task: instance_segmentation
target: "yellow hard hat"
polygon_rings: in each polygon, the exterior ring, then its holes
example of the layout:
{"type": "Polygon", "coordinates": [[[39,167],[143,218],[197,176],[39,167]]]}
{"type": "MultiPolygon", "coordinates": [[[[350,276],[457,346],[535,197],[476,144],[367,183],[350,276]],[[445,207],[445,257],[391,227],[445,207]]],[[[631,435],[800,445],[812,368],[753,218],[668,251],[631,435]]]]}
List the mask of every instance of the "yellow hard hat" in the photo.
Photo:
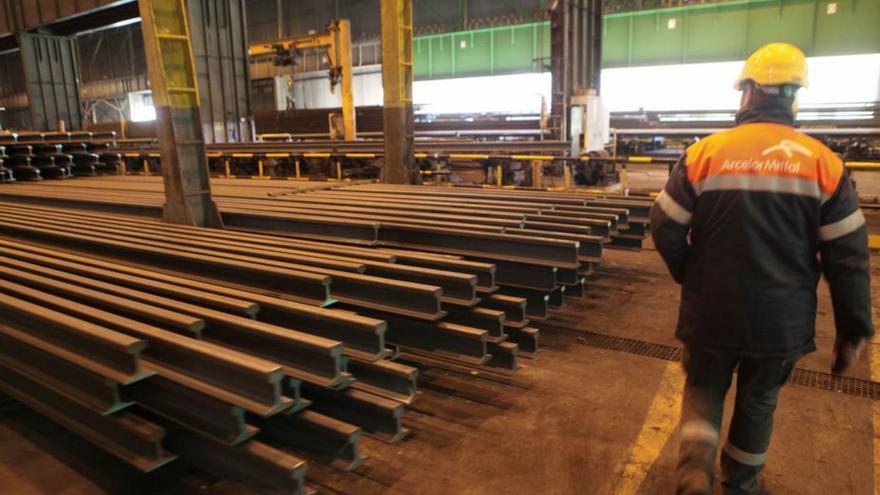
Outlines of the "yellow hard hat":
{"type": "Polygon", "coordinates": [[[789,84],[804,87],[808,87],[808,82],[806,58],[803,52],[797,47],[791,44],[778,42],[765,45],[756,50],[747,60],[743,69],[734,86],[737,90],[741,89],[742,83],[747,80],[752,80],[760,86],[771,86],[789,84]]]}

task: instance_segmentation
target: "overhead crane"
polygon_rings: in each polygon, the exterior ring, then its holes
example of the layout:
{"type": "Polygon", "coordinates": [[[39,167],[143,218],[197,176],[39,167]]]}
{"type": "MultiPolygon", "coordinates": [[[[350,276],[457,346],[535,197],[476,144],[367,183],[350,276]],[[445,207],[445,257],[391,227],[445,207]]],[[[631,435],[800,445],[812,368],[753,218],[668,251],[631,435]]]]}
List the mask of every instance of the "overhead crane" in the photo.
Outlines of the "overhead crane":
{"type": "MultiPolygon", "coordinates": [[[[351,36],[350,21],[345,19],[331,21],[326,27],[324,33],[316,33],[305,36],[284,39],[266,43],[251,44],[249,48],[249,56],[254,57],[272,56],[273,64],[277,66],[294,66],[297,62],[298,52],[310,49],[324,49],[329,65],[328,73],[331,93],[340,84],[342,93],[342,135],[346,141],[356,140],[356,121],[354,104],[351,50],[351,36]]],[[[330,119],[331,136],[337,135],[333,130],[339,128],[332,113],[330,119]]]]}

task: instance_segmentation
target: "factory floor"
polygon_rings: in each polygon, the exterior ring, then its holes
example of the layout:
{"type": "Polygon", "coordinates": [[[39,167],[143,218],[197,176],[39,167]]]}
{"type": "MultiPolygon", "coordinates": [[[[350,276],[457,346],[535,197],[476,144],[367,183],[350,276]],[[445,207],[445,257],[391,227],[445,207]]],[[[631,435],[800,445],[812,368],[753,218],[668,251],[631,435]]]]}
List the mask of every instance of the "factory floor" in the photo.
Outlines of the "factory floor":
{"type": "MultiPolygon", "coordinates": [[[[596,346],[596,333],[667,345],[677,345],[672,335],[677,313],[678,292],[649,241],[643,252],[609,251],[606,263],[592,279],[586,297],[572,302],[548,321],[542,335],[542,352],[536,360],[524,360],[521,371],[512,377],[474,375],[458,370],[433,368],[423,371],[420,385],[423,393],[404,420],[413,433],[399,445],[388,445],[365,438],[362,451],[370,457],[355,473],[344,473],[331,467],[309,464],[313,487],[324,493],[377,494],[651,494],[674,493],[672,473],[677,450],[676,421],[683,375],[677,362],[596,346]]],[[[880,403],[854,395],[791,384],[783,389],[765,479],[771,494],[873,494],[880,489],[880,403]]],[[[175,463],[145,476],[36,414],[7,403],[0,411],[0,492],[18,495],[129,493],[210,494],[243,494],[243,486],[216,480],[175,463]]],[[[802,359],[798,367],[827,372],[834,335],[828,291],[821,285],[817,335],[818,351],[802,359]]],[[[880,382],[880,346],[877,342],[849,375],[880,382]]],[[[880,253],[872,255],[874,296],[880,295],[880,253]]],[[[872,234],[880,234],[880,213],[867,213],[872,234]]],[[[874,306],[875,321],[880,321],[880,306],[874,306]]]]}

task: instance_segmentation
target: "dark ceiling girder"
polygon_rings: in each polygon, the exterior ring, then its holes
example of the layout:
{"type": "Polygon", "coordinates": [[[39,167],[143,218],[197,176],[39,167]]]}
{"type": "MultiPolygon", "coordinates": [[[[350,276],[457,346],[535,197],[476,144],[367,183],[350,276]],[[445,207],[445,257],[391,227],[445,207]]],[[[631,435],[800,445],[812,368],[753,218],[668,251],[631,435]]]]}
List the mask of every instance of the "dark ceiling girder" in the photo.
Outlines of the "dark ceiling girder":
{"type": "MultiPolygon", "coordinates": [[[[73,16],[59,19],[29,31],[62,36],[72,36],[77,34],[100,29],[121,22],[139,17],[138,5],[137,0],[126,0],[109,6],[97,9],[73,16]]],[[[5,33],[0,36],[0,52],[18,49],[15,33],[5,33]]]]}

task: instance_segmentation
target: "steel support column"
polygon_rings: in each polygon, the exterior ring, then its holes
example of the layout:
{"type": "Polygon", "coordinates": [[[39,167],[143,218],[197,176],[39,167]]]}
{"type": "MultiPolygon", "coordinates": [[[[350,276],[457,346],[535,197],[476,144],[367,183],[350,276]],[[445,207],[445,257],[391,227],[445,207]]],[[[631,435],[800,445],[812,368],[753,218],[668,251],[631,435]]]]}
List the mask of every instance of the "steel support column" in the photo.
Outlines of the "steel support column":
{"type": "Polygon", "coordinates": [[[555,136],[559,139],[565,139],[568,134],[568,111],[571,97],[590,89],[598,91],[601,67],[601,42],[602,4],[601,0],[554,0],[548,7],[550,16],[551,38],[551,69],[552,79],[551,118],[555,136]]]}
{"type": "Polygon", "coordinates": [[[18,43],[20,47],[19,57],[26,86],[30,116],[30,124],[33,130],[45,131],[82,130],[82,122],[79,81],[76,63],[76,50],[73,38],[33,34],[21,32],[17,34],[18,43]]]}
{"type": "Polygon", "coordinates": [[[385,154],[381,177],[382,182],[400,184],[413,183],[416,179],[413,162],[414,132],[414,121],[412,99],[413,68],[412,63],[412,0],[381,0],[382,75],[384,94],[384,108],[383,112],[385,139],[384,144],[385,154]]]}
{"type": "Polygon", "coordinates": [[[188,2],[189,26],[191,31],[192,49],[199,91],[203,131],[206,142],[213,143],[247,142],[254,139],[251,135],[248,48],[246,38],[245,0],[203,0],[188,2]]]}
{"type": "Polygon", "coordinates": [[[218,227],[222,227],[222,220],[211,195],[208,166],[199,109],[199,94],[189,30],[187,10],[183,0],[139,0],[145,49],[157,118],[157,130],[159,139],[165,195],[164,219],[172,223],[218,227]]]}

